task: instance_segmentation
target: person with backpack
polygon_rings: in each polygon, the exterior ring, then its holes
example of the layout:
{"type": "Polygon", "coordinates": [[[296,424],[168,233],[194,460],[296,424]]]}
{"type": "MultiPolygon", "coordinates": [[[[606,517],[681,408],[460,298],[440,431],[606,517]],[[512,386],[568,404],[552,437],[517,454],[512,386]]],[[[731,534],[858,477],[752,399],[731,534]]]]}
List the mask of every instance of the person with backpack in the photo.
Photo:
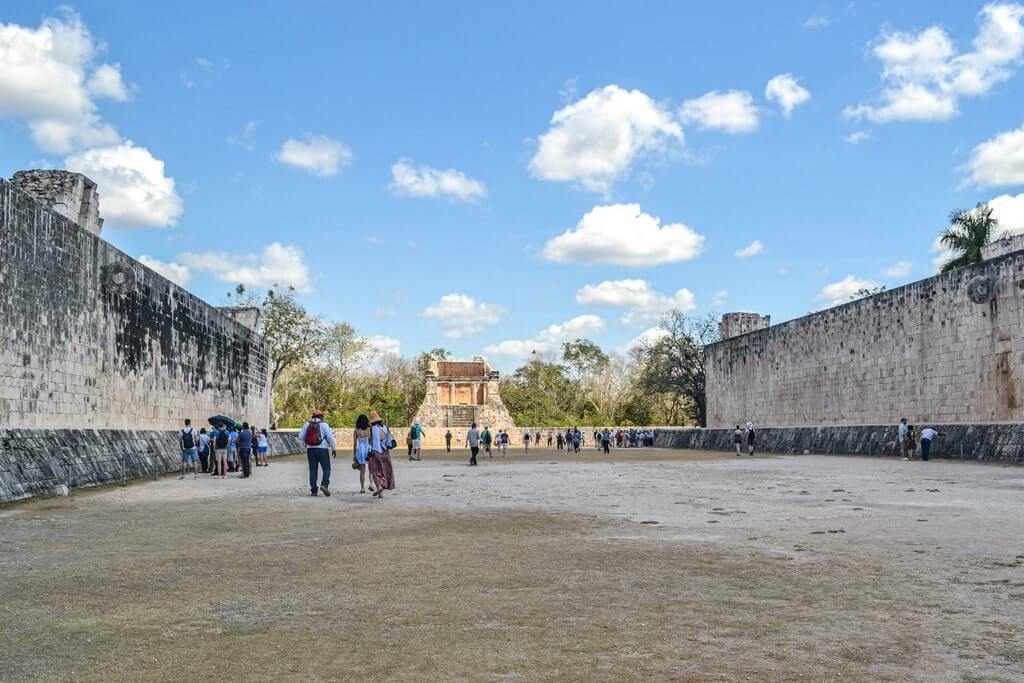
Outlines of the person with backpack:
{"type": "Polygon", "coordinates": [[[227,466],[227,449],[230,442],[227,429],[225,425],[221,424],[216,431],[213,441],[214,463],[212,475],[217,477],[218,473],[222,478],[226,478],[227,466]]]}
{"type": "Polygon", "coordinates": [[[191,419],[185,419],[184,426],[179,435],[179,442],[181,449],[181,474],[178,479],[183,480],[188,466],[191,462],[195,475],[195,479],[198,479],[199,469],[198,446],[198,436],[191,424],[191,419]]]}
{"type": "Polygon", "coordinates": [[[384,490],[393,490],[395,486],[395,480],[390,451],[396,444],[389,430],[384,424],[380,414],[372,410],[368,418],[370,422],[370,456],[368,467],[372,480],[376,487],[373,496],[382,499],[384,490]]]}
{"type": "Polygon", "coordinates": [[[748,449],[748,453],[751,457],[755,455],[756,437],[756,433],[752,423],[748,421],[746,425],[746,441],[748,449]]]}
{"type": "Polygon", "coordinates": [[[336,445],[332,430],[324,420],[322,411],[318,409],[313,411],[311,419],[304,424],[299,433],[298,438],[305,445],[309,470],[310,495],[314,497],[318,495],[317,479],[318,467],[322,472],[321,481],[319,489],[325,496],[330,496],[329,488],[331,468],[331,456],[336,454],[336,445]]]}
{"type": "Polygon", "coordinates": [[[230,428],[228,432],[227,459],[229,467],[228,472],[235,472],[240,469],[238,461],[238,440],[241,424],[236,424],[230,428]]]}
{"type": "Polygon", "coordinates": [[[410,461],[421,461],[421,456],[420,455],[422,443],[422,437],[426,434],[418,420],[415,420],[410,430],[411,444],[410,461]]]}
{"type": "Polygon", "coordinates": [[[205,428],[201,428],[199,433],[198,440],[199,456],[201,469],[201,473],[208,474],[211,462],[210,456],[211,450],[211,439],[205,428]]]}

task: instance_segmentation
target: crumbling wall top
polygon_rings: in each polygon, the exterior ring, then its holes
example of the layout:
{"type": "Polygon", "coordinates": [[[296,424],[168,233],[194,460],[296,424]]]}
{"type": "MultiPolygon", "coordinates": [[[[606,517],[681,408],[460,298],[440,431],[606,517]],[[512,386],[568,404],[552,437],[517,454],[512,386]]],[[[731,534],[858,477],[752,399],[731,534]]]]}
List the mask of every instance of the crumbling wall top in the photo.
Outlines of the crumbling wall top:
{"type": "Polygon", "coordinates": [[[96,183],[84,175],[64,170],[29,170],[16,172],[11,180],[13,185],[30,195],[41,204],[74,222],[81,227],[98,236],[101,232],[103,221],[99,212],[99,196],[96,183]]]}

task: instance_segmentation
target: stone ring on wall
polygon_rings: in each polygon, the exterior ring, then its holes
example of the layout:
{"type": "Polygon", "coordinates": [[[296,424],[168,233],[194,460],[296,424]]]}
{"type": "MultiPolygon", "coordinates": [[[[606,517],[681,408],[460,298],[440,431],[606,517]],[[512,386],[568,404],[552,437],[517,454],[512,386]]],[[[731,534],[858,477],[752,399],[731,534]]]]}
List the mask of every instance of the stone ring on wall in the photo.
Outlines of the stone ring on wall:
{"type": "Polygon", "coordinates": [[[995,282],[992,277],[978,276],[969,281],[967,285],[967,294],[972,301],[979,304],[991,301],[995,296],[995,282]]]}
{"type": "Polygon", "coordinates": [[[103,281],[105,289],[112,293],[123,293],[128,291],[134,286],[135,280],[135,274],[133,269],[126,265],[121,263],[117,263],[109,265],[105,268],[103,276],[103,281]]]}

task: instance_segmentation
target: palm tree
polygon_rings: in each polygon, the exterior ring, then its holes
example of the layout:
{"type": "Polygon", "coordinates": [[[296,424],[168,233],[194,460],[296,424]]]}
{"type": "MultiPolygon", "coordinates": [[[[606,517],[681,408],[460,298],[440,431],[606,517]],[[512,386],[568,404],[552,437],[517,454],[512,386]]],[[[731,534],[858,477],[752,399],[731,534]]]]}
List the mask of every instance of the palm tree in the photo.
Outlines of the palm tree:
{"type": "Polygon", "coordinates": [[[994,210],[982,201],[972,210],[955,210],[949,214],[950,227],[940,234],[940,243],[958,254],[942,266],[941,272],[945,273],[954,269],[982,261],[982,249],[997,238],[998,220],[992,216],[994,210]]]}

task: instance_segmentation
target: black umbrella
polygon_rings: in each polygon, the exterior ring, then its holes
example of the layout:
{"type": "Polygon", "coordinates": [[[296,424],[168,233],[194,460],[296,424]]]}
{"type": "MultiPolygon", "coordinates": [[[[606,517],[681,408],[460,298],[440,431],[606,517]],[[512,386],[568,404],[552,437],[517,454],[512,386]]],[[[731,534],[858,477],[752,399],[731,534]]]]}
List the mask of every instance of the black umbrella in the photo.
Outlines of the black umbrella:
{"type": "Polygon", "coordinates": [[[237,423],[235,420],[229,417],[222,415],[217,415],[212,417],[208,418],[210,424],[215,427],[222,425],[229,426],[233,426],[237,423]]]}

